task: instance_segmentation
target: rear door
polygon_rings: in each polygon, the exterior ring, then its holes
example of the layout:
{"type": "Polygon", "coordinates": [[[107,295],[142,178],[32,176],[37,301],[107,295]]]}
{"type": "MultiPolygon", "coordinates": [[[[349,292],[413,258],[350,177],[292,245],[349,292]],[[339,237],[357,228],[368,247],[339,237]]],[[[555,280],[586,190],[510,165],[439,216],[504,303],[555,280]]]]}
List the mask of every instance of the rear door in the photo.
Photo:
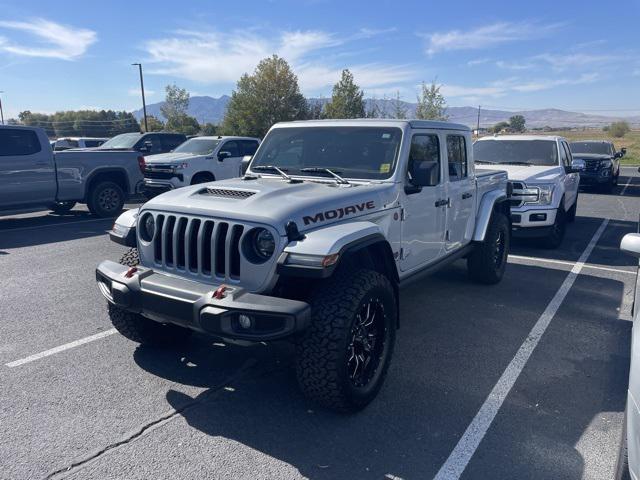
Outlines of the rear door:
{"type": "Polygon", "coordinates": [[[447,203],[443,165],[442,139],[438,133],[425,131],[424,133],[416,133],[412,135],[408,166],[414,161],[430,161],[437,162],[439,166],[439,179],[437,185],[416,189],[412,187],[410,175],[406,171],[406,186],[404,190],[402,232],[402,249],[400,267],[403,272],[408,272],[437,261],[442,254],[444,247],[444,236],[446,225],[446,215],[447,203]]]}
{"type": "Polygon", "coordinates": [[[56,182],[53,156],[50,146],[43,146],[36,132],[32,130],[13,128],[0,128],[0,207],[18,207],[45,204],[54,201],[56,193],[56,182]]]}
{"type": "Polygon", "coordinates": [[[166,153],[172,151],[185,141],[185,137],[181,135],[162,135],[160,139],[162,153],[166,153]]]}
{"type": "Polygon", "coordinates": [[[450,205],[447,214],[447,226],[445,246],[447,251],[455,250],[470,242],[473,232],[474,221],[476,184],[474,174],[470,169],[469,163],[471,143],[463,134],[446,134],[446,151],[448,163],[448,194],[450,205]]]}

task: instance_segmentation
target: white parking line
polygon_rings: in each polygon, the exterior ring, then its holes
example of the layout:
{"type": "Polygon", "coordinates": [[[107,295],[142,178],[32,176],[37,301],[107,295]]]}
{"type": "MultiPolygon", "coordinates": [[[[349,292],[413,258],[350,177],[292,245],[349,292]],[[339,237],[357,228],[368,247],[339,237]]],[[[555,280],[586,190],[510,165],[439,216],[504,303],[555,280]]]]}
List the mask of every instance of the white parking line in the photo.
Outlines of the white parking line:
{"type": "MultiPolygon", "coordinates": [[[[508,258],[511,259],[528,261],[533,262],[547,263],[570,266],[574,266],[576,262],[558,260],[552,259],[548,259],[537,257],[532,257],[509,254],[508,258]]],[[[592,269],[611,272],[627,274],[636,276],[636,271],[633,271],[604,267],[598,265],[590,264],[584,264],[582,268],[592,269]]]]}
{"type": "Polygon", "coordinates": [[[10,362],[4,365],[10,368],[20,366],[63,351],[100,339],[116,333],[116,329],[110,329],[103,332],[74,341],[33,355],[29,356],[25,358],[10,362]]]}
{"type": "Polygon", "coordinates": [[[624,186],[620,193],[618,194],[621,196],[623,196],[630,184],[631,184],[632,180],[634,177],[629,177],[628,181],[627,182],[624,186]]]}
{"type": "Polygon", "coordinates": [[[505,370],[448,458],[436,475],[435,480],[458,480],[465,469],[485,435],[500,409],[503,403],[562,303],[571,288],[589,256],[605,229],[609,220],[605,219],[602,223],[552,299],[529,333],[527,337],[505,370]]]}

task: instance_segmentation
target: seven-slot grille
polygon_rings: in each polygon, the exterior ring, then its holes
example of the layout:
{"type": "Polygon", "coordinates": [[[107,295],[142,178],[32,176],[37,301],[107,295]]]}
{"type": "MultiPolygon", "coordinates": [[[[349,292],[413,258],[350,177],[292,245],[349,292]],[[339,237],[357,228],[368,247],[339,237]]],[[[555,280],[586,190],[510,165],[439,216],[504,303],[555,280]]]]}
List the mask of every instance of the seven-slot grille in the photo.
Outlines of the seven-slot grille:
{"type": "Polygon", "coordinates": [[[181,272],[189,272],[213,279],[226,280],[239,280],[241,266],[240,239],[245,229],[243,225],[222,221],[196,218],[170,214],[156,214],[155,218],[156,232],[152,241],[154,262],[166,269],[181,272]]]}

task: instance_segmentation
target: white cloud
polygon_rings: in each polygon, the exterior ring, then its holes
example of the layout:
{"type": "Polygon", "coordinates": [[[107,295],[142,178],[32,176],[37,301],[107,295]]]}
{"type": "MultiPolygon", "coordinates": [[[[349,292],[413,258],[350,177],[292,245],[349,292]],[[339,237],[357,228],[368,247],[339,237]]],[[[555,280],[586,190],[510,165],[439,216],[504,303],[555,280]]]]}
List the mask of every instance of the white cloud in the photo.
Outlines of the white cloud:
{"type": "Polygon", "coordinates": [[[555,54],[545,53],[533,57],[533,60],[537,60],[548,64],[558,71],[588,66],[601,65],[619,61],[624,59],[624,56],[607,54],[586,54],[582,53],[566,54],[555,54]]]}
{"type": "Polygon", "coordinates": [[[457,50],[485,49],[505,43],[543,37],[561,26],[561,24],[553,24],[543,25],[532,22],[500,22],[466,30],[455,30],[419,35],[426,39],[426,51],[429,56],[439,52],[457,50]]]}
{"type": "MultiPolygon", "coordinates": [[[[147,61],[153,64],[146,72],[184,78],[205,84],[218,83],[235,83],[243,73],[252,73],[259,61],[275,53],[291,63],[298,77],[303,91],[314,92],[333,85],[339,78],[342,68],[350,68],[361,88],[377,87],[408,80],[414,74],[408,67],[375,63],[371,64],[338,65],[330,64],[320,56],[323,50],[345,45],[350,39],[342,39],[331,33],[320,31],[301,31],[283,32],[274,38],[269,38],[252,33],[240,32],[229,32],[222,34],[216,32],[206,33],[187,31],[178,31],[168,38],[147,41],[143,46],[151,58],[147,61]]],[[[377,35],[383,31],[361,30],[358,35],[377,35]]]]}
{"type": "Polygon", "coordinates": [[[84,54],[91,45],[97,41],[97,33],[91,30],[67,26],[44,19],[39,18],[28,21],[0,21],[0,29],[14,30],[32,35],[37,39],[38,43],[30,44],[11,41],[6,38],[0,38],[0,51],[11,53],[16,55],[36,57],[53,58],[65,60],[75,60],[84,54]]]}
{"type": "Polygon", "coordinates": [[[530,69],[535,68],[535,64],[528,62],[512,62],[499,60],[495,62],[496,66],[502,69],[511,70],[526,70],[530,69]]]}
{"type": "Polygon", "coordinates": [[[491,61],[491,59],[489,58],[479,58],[477,59],[473,59],[467,62],[467,66],[475,66],[485,64],[491,61]]]}

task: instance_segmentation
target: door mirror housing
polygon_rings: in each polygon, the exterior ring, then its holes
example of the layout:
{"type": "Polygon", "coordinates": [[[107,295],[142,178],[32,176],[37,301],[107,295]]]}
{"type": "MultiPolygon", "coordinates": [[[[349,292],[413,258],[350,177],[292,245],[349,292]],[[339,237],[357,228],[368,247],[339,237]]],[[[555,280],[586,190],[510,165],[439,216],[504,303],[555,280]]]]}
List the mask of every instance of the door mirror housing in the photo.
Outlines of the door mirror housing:
{"type": "Polygon", "coordinates": [[[438,185],[439,181],[439,164],[437,161],[425,160],[411,160],[409,170],[410,182],[413,187],[425,187],[438,185]]]}
{"type": "Polygon", "coordinates": [[[220,151],[219,153],[218,151],[217,157],[219,161],[222,161],[227,158],[231,157],[231,152],[227,151],[220,151]]]}
{"type": "Polygon", "coordinates": [[[618,159],[623,157],[624,155],[625,154],[621,151],[614,153],[614,158],[618,158],[618,159]]]}
{"type": "Polygon", "coordinates": [[[620,150],[620,152],[622,156],[626,155],[627,151],[626,147],[622,147],[620,150]]]}
{"type": "Polygon", "coordinates": [[[623,252],[635,257],[640,258],[640,234],[636,233],[630,233],[625,235],[621,241],[620,248],[623,252]]]}

